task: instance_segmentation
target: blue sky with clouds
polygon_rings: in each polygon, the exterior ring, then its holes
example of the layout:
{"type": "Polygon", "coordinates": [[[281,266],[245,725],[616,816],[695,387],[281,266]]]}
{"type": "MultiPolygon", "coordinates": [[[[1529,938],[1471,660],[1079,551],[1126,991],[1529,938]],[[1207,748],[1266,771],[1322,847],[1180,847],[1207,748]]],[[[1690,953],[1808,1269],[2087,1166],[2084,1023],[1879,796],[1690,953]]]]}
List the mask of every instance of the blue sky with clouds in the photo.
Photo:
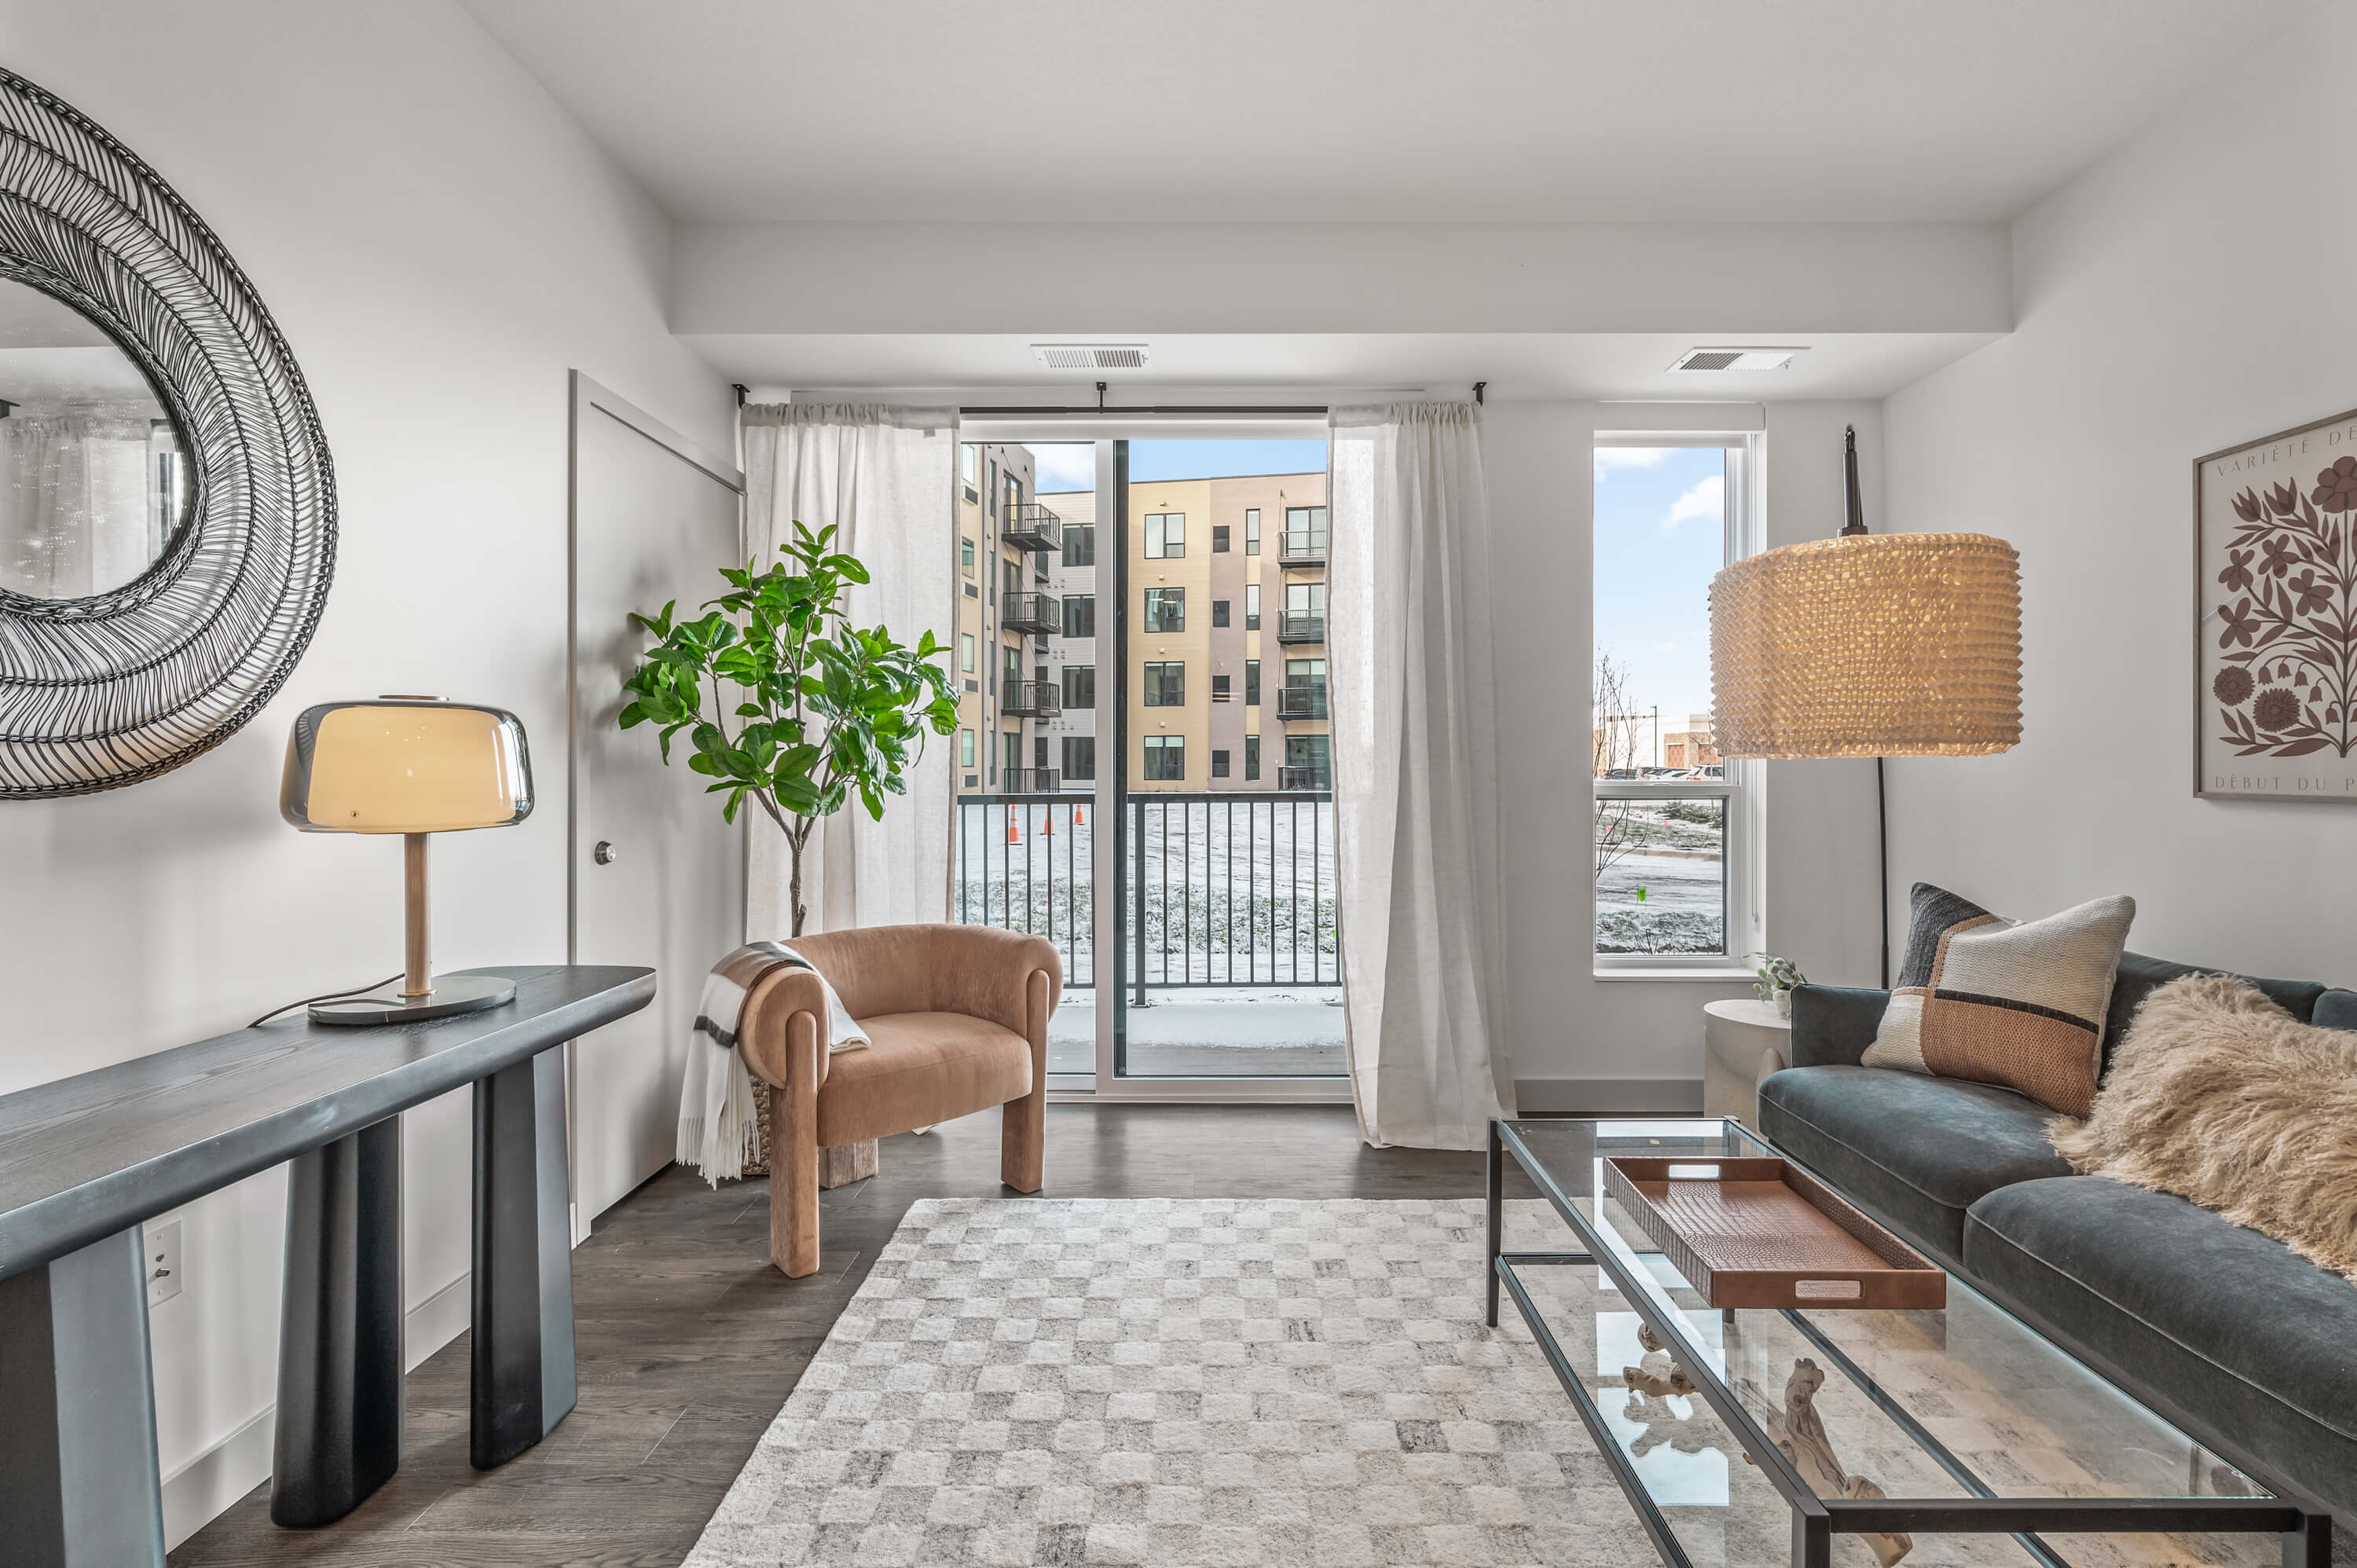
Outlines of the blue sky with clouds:
{"type": "Polygon", "coordinates": [[[1687,715],[1710,710],[1707,594],[1711,579],[1724,564],[1724,452],[1718,448],[1603,448],[1595,453],[1595,635],[1598,650],[1609,652],[1631,671],[1632,707],[1644,712],[1658,704],[1665,733],[1683,727],[1687,715]]]}
{"type": "MultiPolygon", "coordinates": [[[[1327,466],[1326,442],[1315,440],[1140,440],[1131,442],[1131,474],[1134,482],[1189,478],[1323,472],[1327,466]]],[[[1035,458],[1035,489],[1045,494],[1093,489],[1093,458],[1090,444],[1026,442],[1035,458]]]]}

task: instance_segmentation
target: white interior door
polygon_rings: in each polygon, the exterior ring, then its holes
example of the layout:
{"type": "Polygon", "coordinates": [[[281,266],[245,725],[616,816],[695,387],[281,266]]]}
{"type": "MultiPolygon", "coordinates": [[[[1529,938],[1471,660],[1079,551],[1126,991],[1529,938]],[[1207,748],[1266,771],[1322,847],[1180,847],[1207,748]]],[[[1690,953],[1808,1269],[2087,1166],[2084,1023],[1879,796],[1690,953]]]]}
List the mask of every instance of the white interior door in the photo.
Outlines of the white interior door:
{"type": "Polygon", "coordinates": [[[727,827],[702,777],[687,770],[683,744],[664,767],[651,728],[617,729],[621,682],[651,640],[628,620],[632,610],[652,615],[673,598],[687,614],[719,590],[718,567],[742,564],[741,478],[732,462],[712,456],[576,371],[573,400],[571,950],[573,962],[651,965],[659,970],[658,994],[650,1007],[582,1038],[572,1047],[571,1108],[576,1240],[587,1235],[591,1219],[672,1160],[687,1038],[705,972],[743,938],[743,829],[727,827]]]}

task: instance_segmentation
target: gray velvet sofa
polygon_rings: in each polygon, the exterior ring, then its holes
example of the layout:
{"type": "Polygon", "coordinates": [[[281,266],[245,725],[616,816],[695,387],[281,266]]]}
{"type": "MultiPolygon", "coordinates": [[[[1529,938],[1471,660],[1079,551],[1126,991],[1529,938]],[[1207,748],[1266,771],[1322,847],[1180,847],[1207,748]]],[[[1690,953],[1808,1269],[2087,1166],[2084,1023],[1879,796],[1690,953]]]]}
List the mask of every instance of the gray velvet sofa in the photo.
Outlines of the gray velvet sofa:
{"type": "MultiPolygon", "coordinates": [[[[1763,1134],[1947,1267],[2199,1438],[2331,1506],[2346,1531],[2357,1518],[2357,1286],[2310,1263],[2277,1242],[2177,1197],[2073,1174],[2043,1136],[2052,1112],[2009,1090],[1858,1066],[1889,1000],[1887,992],[1803,986],[1793,994],[1791,1067],[1761,1082],[1758,1120],[1763,1134]]],[[[2312,983],[2252,980],[2302,1020],[2357,1031],[2357,993],[2312,983]]],[[[2106,1026],[2106,1054],[2148,993],[2194,967],[2124,954],[2106,1026]]]]}

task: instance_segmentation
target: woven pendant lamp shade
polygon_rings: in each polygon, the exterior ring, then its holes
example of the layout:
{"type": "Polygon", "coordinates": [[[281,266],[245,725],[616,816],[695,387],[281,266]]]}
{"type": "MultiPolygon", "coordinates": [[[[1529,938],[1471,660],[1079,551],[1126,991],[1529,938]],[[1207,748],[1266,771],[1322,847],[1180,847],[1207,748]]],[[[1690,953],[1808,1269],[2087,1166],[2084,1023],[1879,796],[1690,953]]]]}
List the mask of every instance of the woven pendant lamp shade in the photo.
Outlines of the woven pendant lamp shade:
{"type": "Polygon", "coordinates": [[[2018,553],[2003,541],[1978,533],[1858,533],[1781,547],[1728,565],[1714,580],[1710,596],[1715,745],[1724,757],[1778,758],[1990,754],[2006,750],[2020,740],[2020,607],[2018,553]]]}

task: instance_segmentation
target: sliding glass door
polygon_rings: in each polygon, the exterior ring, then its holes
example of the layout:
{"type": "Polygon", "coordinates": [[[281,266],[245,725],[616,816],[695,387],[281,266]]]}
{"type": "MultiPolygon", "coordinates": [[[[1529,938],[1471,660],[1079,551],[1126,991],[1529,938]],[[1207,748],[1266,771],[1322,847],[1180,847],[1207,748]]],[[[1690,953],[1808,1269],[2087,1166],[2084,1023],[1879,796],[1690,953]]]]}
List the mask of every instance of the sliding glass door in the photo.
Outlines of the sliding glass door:
{"type": "Polygon", "coordinates": [[[1323,439],[1042,438],[968,442],[960,469],[961,650],[967,636],[988,653],[962,673],[960,774],[955,918],[1036,931],[1055,940],[1066,964],[1066,991],[1050,1035],[1055,1085],[1153,1098],[1211,1097],[1285,1081],[1315,1097],[1344,1075],[1324,630],[1326,456],[1323,439]]]}

